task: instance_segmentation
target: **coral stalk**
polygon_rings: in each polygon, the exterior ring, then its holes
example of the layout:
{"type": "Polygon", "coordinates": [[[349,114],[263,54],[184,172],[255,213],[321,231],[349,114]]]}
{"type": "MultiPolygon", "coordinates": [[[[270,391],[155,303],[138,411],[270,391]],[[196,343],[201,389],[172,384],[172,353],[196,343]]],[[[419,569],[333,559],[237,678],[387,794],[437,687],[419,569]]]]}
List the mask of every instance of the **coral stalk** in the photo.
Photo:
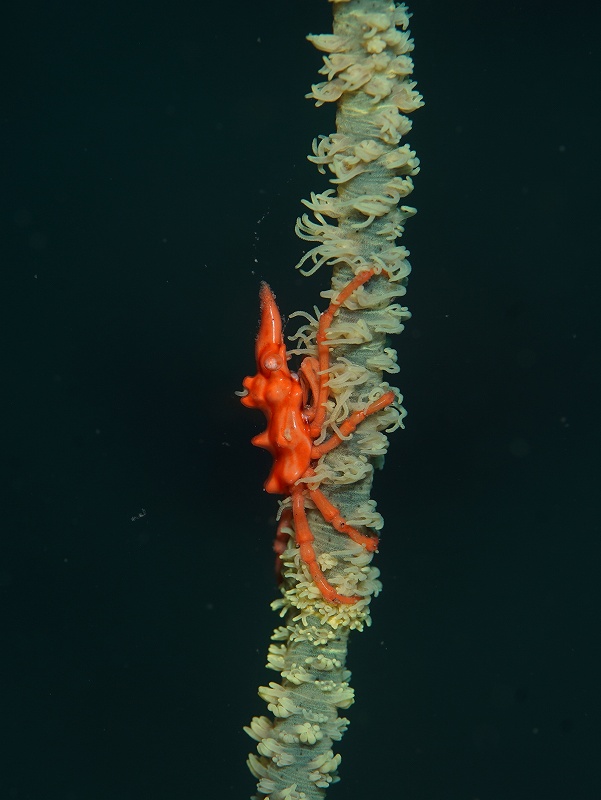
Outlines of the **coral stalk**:
{"type": "Polygon", "coordinates": [[[307,37],[324,55],[321,73],[327,79],[313,86],[309,95],[317,105],[337,102],[336,132],[316,139],[310,159],[322,173],[330,173],[331,188],[302,201],[309,211],[296,222],[297,234],[312,245],[297,267],[307,276],[326,265],[332,268],[331,289],[322,295],[332,302],[355,276],[369,269],[373,276],[336,306],[321,342],[319,320],[303,313],[294,354],[316,358],[327,375],[327,392],[318,415],[321,432],[317,443],[337,434],[344,442],[324,453],[303,478],[306,513],[320,570],[339,595],[357,598],[353,603],[327,602],[301,557],[290,512],[291,496],[282,502],[278,541],[281,545],[282,574],[281,597],[272,604],[283,620],[272,636],[267,666],[279,674],[279,679],[258,690],[272,716],[255,717],[246,731],[257,741],[258,754],[249,756],[249,767],[258,780],[256,800],[319,800],[336,780],[341,757],[333,751],[349,723],[340,713],[354,702],[346,660],[348,633],[370,624],[370,599],[381,590],[378,569],[372,565],[373,552],[332,526],[310,498],[317,487],[348,523],[367,537],[376,536],[384,524],[370,495],[374,469],[381,467],[388,445],[387,433],[402,426],[405,413],[400,392],[383,378],[398,372],[396,353],[389,344],[389,336],[400,332],[410,312],[397,301],[404,296],[409,273],[408,250],[397,241],[414,209],[404,204],[420,166],[416,154],[402,141],[412,127],[407,115],[423,104],[415,88],[407,8],[384,0],[333,0],[334,33],[307,37]],[[392,391],[396,400],[366,417],[352,434],[345,435],[344,421],[392,391]]]}

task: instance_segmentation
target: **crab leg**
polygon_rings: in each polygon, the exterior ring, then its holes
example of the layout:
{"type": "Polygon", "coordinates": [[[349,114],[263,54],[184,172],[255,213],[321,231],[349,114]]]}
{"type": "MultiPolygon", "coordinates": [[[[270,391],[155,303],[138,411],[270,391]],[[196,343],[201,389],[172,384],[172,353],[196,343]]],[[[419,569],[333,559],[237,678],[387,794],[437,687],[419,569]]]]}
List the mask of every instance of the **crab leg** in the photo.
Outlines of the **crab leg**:
{"type": "Polygon", "coordinates": [[[309,570],[310,574],[325,600],[331,603],[342,604],[353,604],[359,600],[358,596],[351,597],[340,595],[326,579],[317,561],[317,557],[313,547],[314,538],[309,526],[304,505],[303,487],[299,485],[292,488],[293,515],[295,527],[296,541],[299,548],[301,558],[309,570]]]}

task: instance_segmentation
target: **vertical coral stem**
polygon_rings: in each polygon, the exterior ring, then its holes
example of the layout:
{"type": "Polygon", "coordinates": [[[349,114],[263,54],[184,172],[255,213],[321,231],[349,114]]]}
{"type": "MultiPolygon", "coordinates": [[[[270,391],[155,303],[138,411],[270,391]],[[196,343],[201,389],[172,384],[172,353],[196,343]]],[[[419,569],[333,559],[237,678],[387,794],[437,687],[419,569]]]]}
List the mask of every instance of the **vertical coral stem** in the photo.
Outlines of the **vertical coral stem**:
{"type": "Polygon", "coordinates": [[[336,438],[336,446],[324,447],[316,466],[305,477],[308,528],[294,532],[287,500],[276,546],[282,562],[281,597],[272,604],[284,620],[273,634],[267,664],[280,678],[259,689],[271,715],[254,718],[246,730],[257,743],[257,754],[249,756],[249,766],[258,782],[255,800],[319,800],[336,780],[340,758],[333,749],[349,722],[338,714],[354,702],[346,662],[348,632],[370,625],[369,601],[381,588],[367,541],[374,542],[383,523],[370,496],[373,473],[387,447],[386,431],[401,426],[404,414],[398,389],[391,388],[383,376],[399,371],[388,337],[401,331],[410,312],[396,301],[404,295],[410,268],[407,249],[398,242],[406,221],[416,210],[404,204],[420,166],[416,155],[403,140],[412,128],[407,115],[423,104],[415,88],[407,8],[386,0],[333,0],[334,33],[308,37],[324,55],[323,82],[313,85],[309,96],[318,104],[337,102],[336,132],[316,140],[310,160],[329,175],[333,188],[303,201],[309,212],[297,220],[296,231],[311,247],[298,266],[308,276],[325,265],[332,267],[332,287],[328,296],[338,300],[308,334],[299,335],[302,350],[319,361],[319,372],[329,374],[311,423],[316,433],[336,438]],[[360,598],[352,604],[327,603],[298,547],[309,547],[320,572],[341,596],[360,598]],[[360,536],[356,542],[334,526],[307,499],[312,496],[333,521],[343,517],[360,536]]]}

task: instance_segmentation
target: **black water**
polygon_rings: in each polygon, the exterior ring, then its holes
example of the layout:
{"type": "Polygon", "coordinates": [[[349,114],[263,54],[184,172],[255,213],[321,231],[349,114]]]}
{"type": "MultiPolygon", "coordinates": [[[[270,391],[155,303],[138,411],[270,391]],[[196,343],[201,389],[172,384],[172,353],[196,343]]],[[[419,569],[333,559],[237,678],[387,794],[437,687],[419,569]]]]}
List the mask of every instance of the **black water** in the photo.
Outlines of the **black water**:
{"type": "MultiPolygon", "coordinates": [[[[274,677],[263,669],[275,591],[270,546],[276,502],[261,491],[269,459],[248,444],[262,421],[241,407],[233,393],[251,370],[259,280],[269,280],[285,312],[317,303],[327,275],[304,281],[291,269],[305,250],[292,233],[301,198],[326,186],[305,156],[314,135],[332,130],[331,112],[302,99],[320,63],[303,34],[328,30],[330,7],[325,0],[232,2],[204,11],[197,2],[42,3],[31,0],[3,10],[1,241],[2,405],[0,571],[0,800],[188,800],[249,797],[254,787],[243,763],[251,744],[239,729],[264,710],[255,688],[274,677]]],[[[396,435],[375,492],[387,521],[379,560],[386,591],[373,605],[374,627],[352,640],[350,660],[357,696],[342,751],[342,782],[328,795],[334,800],[393,797],[405,800],[595,800],[601,796],[599,764],[599,286],[599,6],[583,0],[499,4],[414,2],[416,76],[427,101],[410,138],[424,164],[412,202],[420,208],[405,235],[414,269],[407,301],[415,316],[398,342],[401,386],[409,413],[406,431],[396,435]]]]}

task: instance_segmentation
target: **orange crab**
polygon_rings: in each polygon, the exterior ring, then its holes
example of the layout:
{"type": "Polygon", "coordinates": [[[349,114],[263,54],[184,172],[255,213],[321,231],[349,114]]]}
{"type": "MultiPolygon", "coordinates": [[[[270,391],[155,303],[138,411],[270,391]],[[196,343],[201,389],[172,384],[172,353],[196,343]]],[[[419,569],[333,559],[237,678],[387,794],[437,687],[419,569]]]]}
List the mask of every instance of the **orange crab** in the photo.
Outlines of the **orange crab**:
{"type": "Polygon", "coordinates": [[[338,510],[319,489],[305,481],[315,474],[314,467],[321,457],[341,444],[365,418],[390,405],[396,398],[390,390],[363,409],[352,413],[339,427],[339,431],[319,445],[314,444],[322,432],[326,414],[326,402],[329,394],[327,377],[330,361],[327,333],[338,309],[352,293],[371,279],[375,273],[372,269],[359,272],[332,300],[327,310],[320,315],[316,339],[318,357],[304,357],[297,374],[290,371],[283,336],[281,317],[272,291],[265,282],[260,286],[261,320],[255,348],[257,373],[242,380],[246,393],[240,398],[244,406],[261,409],[267,420],[267,429],[252,439],[252,443],[270,452],[274,460],[271,471],[264,485],[266,492],[291,496],[293,506],[282,513],[274,547],[279,556],[286,549],[287,537],[284,531],[293,520],[296,542],[302,559],[325,600],[335,604],[354,604],[360,597],[342,595],[325,579],[313,547],[314,538],[309,525],[305,508],[305,498],[309,497],[326,521],[335,529],[372,552],[378,548],[378,536],[365,536],[347,523],[338,510]]]}

